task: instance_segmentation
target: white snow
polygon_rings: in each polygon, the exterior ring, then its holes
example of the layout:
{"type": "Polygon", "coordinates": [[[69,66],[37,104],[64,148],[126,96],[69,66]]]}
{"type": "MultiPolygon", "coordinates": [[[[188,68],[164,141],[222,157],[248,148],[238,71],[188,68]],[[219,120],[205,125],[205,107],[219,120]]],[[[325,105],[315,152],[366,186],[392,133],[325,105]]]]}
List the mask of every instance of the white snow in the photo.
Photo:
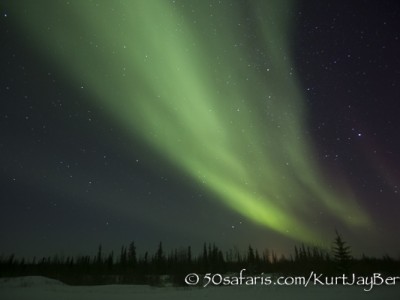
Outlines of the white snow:
{"type": "Polygon", "coordinates": [[[372,291],[368,292],[363,291],[363,287],[359,286],[336,286],[332,287],[318,286],[303,287],[299,286],[247,286],[225,287],[213,287],[201,288],[197,287],[187,288],[161,287],[153,287],[142,285],[114,285],[92,286],[68,286],[56,280],[38,276],[29,276],[31,277],[8,278],[0,278],[0,300],[19,300],[28,299],[33,300],[62,299],[77,299],[100,300],[104,299],[119,300],[131,300],[138,299],[142,300],[169,299],[180,300],[195,299],[227,299],[231,300],[236,299],[246,300],[271,299],[283,300],[302,299],[312,300],[319,299],[327,300],[334,299],[349,299],[353,300],[360,299],[397,300],[400,298],[400,286],[384,286],[374,287],[372,291]]]}

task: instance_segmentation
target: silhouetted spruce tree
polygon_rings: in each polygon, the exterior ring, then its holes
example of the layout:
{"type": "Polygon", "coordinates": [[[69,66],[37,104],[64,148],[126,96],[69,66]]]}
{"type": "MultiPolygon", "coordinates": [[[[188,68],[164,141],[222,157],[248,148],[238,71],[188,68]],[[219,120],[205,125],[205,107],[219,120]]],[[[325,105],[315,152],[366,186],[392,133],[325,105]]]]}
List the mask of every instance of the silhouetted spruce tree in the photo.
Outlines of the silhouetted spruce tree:
{"type": "Polygon", "coordinates": [[[114,261],[114,253],[112,250],[111,252],[108,256],[106,261],[107,265],[108,272],[111,273],[113,269],[114,261]]]}
{"type": "Polygon", "coordinates": [[[203,252],[201,261],[202,261],[201,271],[204,273],[209,271],[208,268],[209,263],[208,260],[208,255],[206,243],[204,243],[203,248],[203,252]]]}
{"type": "Polygon", "coordinates": [[[352,257],[350,248],[337,231],[335,231],[336,235],[335,239],[333,243],[332,251],[333,257],[337,267],[337,269],[340,273],[347,274],[349,271],[350,263],[352,259],[352,257]]]}
{"type": "Polygon", "coordinates": [[[165,268],[166,262],[162,244],[162,242],[160,242],[157,250],[155,258],[155,262],[156,274],[165,274],[165,268]]]}
{"type": "Polygon", "coordinates": [[[127,260],[128,262],[127,255],[127,251],[125,247],[123,245],[121,248],[119,262],[119,269],[123,276],[125,276],[126,271],[127,267],[127,260]]]}
{"type": "Polygon", "coordinates": [[[254,273],[256,268],[256,264],[255,266],[256,261],[254,251],[250,244],[248,248],[247,259],[247,268],[250,273],[254,273]]]}
{"type": "Polygon", "coordinates": [[[99,266],[102,262],[102,245],[100,244],[98,248],[98,252],[96,258],[96,262],[99,266]]]}
{"type": "Polygon", "coordinates": [[[135,243],[132,241],[129,246],[128,253],[128,258],[127,256],[128,263],[130,267],[135,267],[137,263],[136,248],[135,243]]]}

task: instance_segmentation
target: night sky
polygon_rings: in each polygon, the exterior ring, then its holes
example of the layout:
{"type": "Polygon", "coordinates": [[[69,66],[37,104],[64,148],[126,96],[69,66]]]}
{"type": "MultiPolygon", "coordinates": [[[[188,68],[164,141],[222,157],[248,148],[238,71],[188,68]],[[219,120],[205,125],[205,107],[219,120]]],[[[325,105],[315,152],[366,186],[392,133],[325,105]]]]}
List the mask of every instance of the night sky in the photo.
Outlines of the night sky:
{"type": "Polygon", "coordinates": [[[190,245],[199,250],[204,242],[214,242],[223,249],[234,247],[244,249],[250,244],[259,249],[269,248],[287,254],[300,242],[330,247],[336,228],[356,253],[400,255],[400,43],[400,5],[398,1],[138,1],[0,1],[1,58],[0,103],[0,254],[36,255],[93,253],[101,242],[105,250],[116,250],[134,240],[139,251],[155,250],[159,241],[163,241],[166,249],[190,245]]]}

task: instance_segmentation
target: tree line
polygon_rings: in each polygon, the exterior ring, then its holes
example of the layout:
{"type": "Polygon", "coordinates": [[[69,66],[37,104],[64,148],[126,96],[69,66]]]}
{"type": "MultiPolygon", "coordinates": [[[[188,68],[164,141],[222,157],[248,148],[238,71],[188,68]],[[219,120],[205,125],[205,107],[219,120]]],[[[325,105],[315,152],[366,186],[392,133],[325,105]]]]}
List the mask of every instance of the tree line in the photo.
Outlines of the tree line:
{"type": "Polygon", "coordinates": [[[209,273],[230,274],[238,272],[242,269],[246,269],[247,274],[261,275],[259,274],[308,275],[311,271],[325,274],[327,276],[354,273],[368,276],[375,272],[390,275],[400,275],[400,261],[386,255],[380,258],[368,257],[364,255],[357,259],[352,256],[350,247],[343,239],[337,231],[331,249],[323,249],[319,247],[301,244],[294,247],[294,252],[288,256],[278,255],[273,251],[265,249],[261,252],[249,245],[246,251],[240,251],[235,248],[224,252],[215,244],[204,243],[201,252],[194,256],[191,247],[182,247],[166,252],[161,241],[154,253],[146,252],[140,255],[137,254],[135,242],[131,242],[128,246],[122,246],[119,253],[105,253],[100,244],[96,254],[92,256],[63,256],[57,255],[28,260],[23,258],[18,260],[14,255],[0,256],[0,277],[7,277],[39,275],[60,280],[65,283],[73,285],[116,284],[148,284],[158,286],[167,284],[184,285],[184,277],[190,273],[204,274],[209,273]]]}

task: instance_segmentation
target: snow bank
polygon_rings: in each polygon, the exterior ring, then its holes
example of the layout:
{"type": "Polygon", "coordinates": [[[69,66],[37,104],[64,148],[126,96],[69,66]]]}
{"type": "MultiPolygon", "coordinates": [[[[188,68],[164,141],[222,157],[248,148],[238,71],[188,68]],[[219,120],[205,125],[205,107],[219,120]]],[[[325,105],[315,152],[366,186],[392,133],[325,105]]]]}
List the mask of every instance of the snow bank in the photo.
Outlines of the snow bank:
{"type": "Polygon", "coordinates": [[[400,299],[400,286],[382,287],[384,286],[376,287],[370,292],[365,292],[362,287],[350,286],[345,287],[341,286],[330,287],[314,286],[305,288],[298,286],[287,287],[279,286],[251,286],[192,288],[174,288],[170,287],[158,288],[148,286],[132,285],[79,286],[68,286],[56,280],[38,276],[26,277],[4,279],[0,279],[0,300],[23,300],[28,299],[32,300],[77,299],[100,300],[104,299],[111,300],[133,300],[137,299],[141,300],[172,299],[176,300],[219,299],[227,299],[231,300],[238,299],[243,300],[252,299],[250,300],[267,299],[282,300],[303,299],[312,300],[321,299],[325,300],[342,299],[351,299],[353,300],[362,299],[396,300],[400,299]]]}
{"type": "Polygon", "coordinates": [[[0,288],[19,288],[37,286],[56,286],[63,285],[65,284],[57,280],[41,276],[25,276],[27,277],[5,278],[0,278],[0,288]]]}

